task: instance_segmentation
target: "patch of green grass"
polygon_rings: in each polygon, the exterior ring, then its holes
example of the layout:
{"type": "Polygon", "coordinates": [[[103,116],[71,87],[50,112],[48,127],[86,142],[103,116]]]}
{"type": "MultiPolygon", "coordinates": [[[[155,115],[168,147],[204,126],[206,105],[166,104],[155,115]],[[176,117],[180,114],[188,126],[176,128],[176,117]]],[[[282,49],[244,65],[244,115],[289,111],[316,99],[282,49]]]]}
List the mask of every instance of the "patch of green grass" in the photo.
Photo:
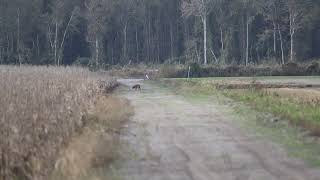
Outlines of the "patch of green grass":
{"type": "Polygon", "coordinates": [[[298,103],[290,98],[286,98],[274,95],[269,95],[260,90],[250,89],[248,90],[223,90],[222,93],[226,96],[239,101],[247,103],[259,111],[266,112],[270,112],[274,114],[290,121],[294,125],[300,126],[305,128],[311,131],[315,135],[320,134],[320,107],[309,104],[303,103],[298,103]]]}
{"type": "Polygon", "coordinates": [[[266,113],[262,113],[240,103],[238,103],[231,112],[234,117],[233,119],[239,123],[241,127],[255,134],[264,136],[273,141],[283,145],[287,151],[290,156],[299,158],[304,160],[311,165],[316,167],[320,167],[320,160],[319,156],[320,152],[320,144],[315,142],[311,137],[306,136],[303,130],[297,127],[292,126],[285,121],[281,121],[276,123],[271,122],[270,119],[277,118],[271,114],[266,113]]]}
{"type": "Polygon", "coordinates": [[[320,144],[316,142],[316,138],[311,137],[302,129],[296,125],[302,125],[298,122],[308,122],[313,125],[315,124],[320,125],[320,109],[315,106],[311,107],[308,105],[302,105],[288,99],[276,97],[268,96],[256,90],[221,90],[215,89],[213,85],[205,82],[208,82],[206,80],[194,79],[189,80],[181,79],[166,79],[160,80],[160,84],[165,88],[170,89],[176,93],[183,96],[189,100],[195,102],[208,102],[213,100],[221,105],[221,111],[226,111],[226,114],[231,115],[233,120],[243,128],[256,134],[267,138],[284,146],[288,153],[290,155],[304,160],[313,166],[320,167],[320,144]],[[279,119],[279,122],[272,122],[272,119],[279,119]]]}

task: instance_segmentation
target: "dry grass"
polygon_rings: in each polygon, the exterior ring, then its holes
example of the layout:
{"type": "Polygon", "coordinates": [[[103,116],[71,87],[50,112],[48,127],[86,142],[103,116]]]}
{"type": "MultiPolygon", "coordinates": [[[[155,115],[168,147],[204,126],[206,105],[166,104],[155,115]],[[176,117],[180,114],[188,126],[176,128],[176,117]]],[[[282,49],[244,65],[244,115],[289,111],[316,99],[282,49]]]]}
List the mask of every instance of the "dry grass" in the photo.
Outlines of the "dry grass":
{"type": "Polygon", "coordinates": [[[96,179],[107,178],[105,177],[100,177],[96,174],[92,173],[93,169],[102,167],[107,168],[109,163],[113,161],[116,158],[119,151],[119,135],[124,122],[133,114],[133,110],[128,101],[114,97],[107,97],[101,96],[97,101],[93,109],[88,116],[90,120],[88,125],[80,136],[75,136],[67,148],[63,152],[57,164],[57,167],[52,179],[66,180],[77,179],[96,179]]]}
{"type": "Polygon", "coordinates": [[[320,106],[320,89],[302,89],[284,88],[280,88],[278,89],[265,89],[265,91],[267,94],[281,97],[290,98],[298,102],[299,103],[305,104],[309,104],[315,106],[320,106]]]}
{"type": "Polygon", "coordinates": [[[77,131],[81,129],[87,122],[88,111],[93,107],[97,96],[103,91],[110,90],[110,87],[116,86],[116,82],[111,79],[107,79],[83,69],[76,68],[36,67],[22,67],[0,66],[0,106],[1,104],[0,113],[0,179],[45,179],[53,168],[59,151],[77,131]]]}

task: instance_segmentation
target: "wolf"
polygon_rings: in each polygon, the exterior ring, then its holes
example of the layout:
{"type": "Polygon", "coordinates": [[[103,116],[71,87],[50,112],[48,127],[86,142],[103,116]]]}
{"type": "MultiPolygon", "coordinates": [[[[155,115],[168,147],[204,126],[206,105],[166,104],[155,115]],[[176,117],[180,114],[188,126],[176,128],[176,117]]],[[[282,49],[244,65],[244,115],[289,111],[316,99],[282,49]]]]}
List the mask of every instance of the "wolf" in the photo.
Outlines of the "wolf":
{"type": "Polygon", "coordinates": [[[137,85],[132,86],[132,89],[135,90],[141,90],[141,85],[139,84],[135,84],[137,85]]]}

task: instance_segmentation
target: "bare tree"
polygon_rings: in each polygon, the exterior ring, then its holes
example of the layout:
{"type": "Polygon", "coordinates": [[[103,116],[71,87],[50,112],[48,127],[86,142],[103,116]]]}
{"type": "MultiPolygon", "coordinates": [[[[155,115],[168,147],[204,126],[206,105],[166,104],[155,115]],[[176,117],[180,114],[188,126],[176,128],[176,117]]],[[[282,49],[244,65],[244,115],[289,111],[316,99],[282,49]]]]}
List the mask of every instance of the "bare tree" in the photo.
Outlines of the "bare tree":
{"type": "Polygon", "coordinates": [[[203,39],[204,57],[204,62],[205,66],[208,62],[207,59],[207,20],[208,16],[212,9],[213,5],[213,0],[183,0],[181,10],[182,8],[182,13],[183,17],[188,17],[193,16],[200,17],[203,25],[203,39]]]}
{"type": "Polygon", "coordinates": [[[265,19],[268,23],[272,25],[273,43],[273,53],[275,57],[277,50],[277,22],[276,24],[277,18],[277,14],[276,1],[278,0],[268,0],[270,1],[266,1],[265,5],[264,3],[263,11],[265,19]]]}
{"type": "Polygon", "coordinates": [[[118,0],[117,3],[119,3],[120,11],[120,21],[123,27],[123,57],[126,62],[128,59],[128,33],[130,25],[130,21],[134,20],[134,16],[136,15],[137,8],[137,4],[136,0],[118,0]]]}
{"type": "Polygon", "coordinates": [[[302,28],[305,9],[304,9],[309,2],[308,0],[287,0],[287,7],[289,18],[289,26],[290,44],[290,61],[294,61],[295,59],[295,47],[294,41],[296,32],[301,28],[302,28]]]}
{"type": "Polygon", "coordinates": [[[213,11],[214,15],[216,18],[217,23],[219,27],[219,32],[220,36],[219,41],[220,39],[220,61],[225,61],[226,55],[226,50],[225,52],[226,44],[226,34],[229,28],[227,25],[228,21],[230,17],[228,9],[229,3],[228,1],[220,0],[214,0],[216,6],[215,6],[213,11]]]}
{"type": "Polygon", "coordinates": [[[243,2],[245,14],[246,26],[246,57],[245,61],[246,67],[249,63],[249,52],[250,44],[249,46],[250,40],[250,26],[255,19],[256,15],[260,13],[260,8],[262,7],[261,5],[262,1],[258,0],[244,0],[243,2]]]}
{"type": "Polygon", "coordinates": [[[100,61],[101,52],[101,48],[102,44],[101,40],[105,30],[105,22],[107,17],[106,15],[108,12],[110,5],[111,7],[111,3],[107,0],[87,0],[85,1],[86,13],[86,18],[88,22],[88,28],[87,41],[94,44],[94,51],[93,49],[94,58],[96,66],[98,66],[100,61]]]}
{"type": "Polygon", "coordinates": [[[280,25],[282,24],[284,9],[284,1],[282,0],[270,0],[265,2],[263,10],[265,19],[270,24],[272,25],[273,45],[273,53],[275,58],[277,55],[277,37],[279,36],[280,45],[281,55],[281,64],[283,64],[285,63],[284,54],[284,50],[282,33],[282,29],[280,25]]]}
{"type": "Polygon", "coordinates": [[[70,27],[79,11],[79,7],[74,7],[70,14],[64,10],[67,8],[66,1],[61,0],[57,0],[55,1],[54,1],[52,9],[53,9],[53,12],[49,18],[48,31],[48,39],[53,53],[54,59],[54,64],[58,66],[60,66],[66,37],[68,32],[70,31],[70,27]],[[64,23],[65,19],[67,19],[67,23],[64,23]],[[53,28],[55,30],[52,30],[52,26],[53,28]]]}

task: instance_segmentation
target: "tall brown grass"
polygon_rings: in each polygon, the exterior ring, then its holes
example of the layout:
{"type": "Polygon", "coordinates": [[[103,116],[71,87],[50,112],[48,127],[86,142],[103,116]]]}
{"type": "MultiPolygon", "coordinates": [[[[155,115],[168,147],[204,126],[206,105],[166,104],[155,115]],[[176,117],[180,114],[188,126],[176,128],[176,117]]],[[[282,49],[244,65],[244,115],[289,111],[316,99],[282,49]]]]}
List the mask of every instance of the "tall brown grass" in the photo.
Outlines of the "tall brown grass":
{"type": "Polygon", "coordinates": [[[0,69],[0,167],[0,179],[45,179],[53,168],[59,151],[66,144],[73,134],[82,128],[86,124],[88,111],[93,107],[96,99],[101,90],[105,91],[109,90],[117,84],[114,80],[102,76],[84,69],[72,67],[63,68],[53,67],[23,67],[1,66],[0,69]]]}

